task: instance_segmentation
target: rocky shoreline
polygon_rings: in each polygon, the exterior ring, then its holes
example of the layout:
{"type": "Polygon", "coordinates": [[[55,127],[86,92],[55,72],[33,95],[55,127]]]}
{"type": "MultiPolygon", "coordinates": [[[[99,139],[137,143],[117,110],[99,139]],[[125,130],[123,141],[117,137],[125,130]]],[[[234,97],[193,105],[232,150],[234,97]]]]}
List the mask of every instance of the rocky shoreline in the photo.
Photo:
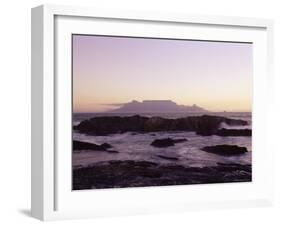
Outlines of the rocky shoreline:
{"type": "Polygon", "coordinates": [[[217,145],[213,146],[207,146],[202,148],[202,150],[210,153],[219,155],[226,156],[240,155],[245,153],[249,151],[247,149],[246,147],[242,147],[235,145],[217,145]]]}
{"type": "Polygon", "coordinates": [[[106,143],[104,143],[100,145],[92,143],[79,141],[75,140],[71,141],[73,142],[73,149],[74,151],[85,150],[102,151],[108,151],[106,150],[112,148],[112,146],[110,144],[106,143]]]}
{"type": "MultiPolygon", "coordinates": [[[[82,166],[76,165],[73,169],[73,190],[94,189],[113,188],[136,187],[178,185],[219,183],[240,182],[250,182],[252,179],[252,169],[251,164],[239,164],[231,162],[217,162],[216,156],[219,157],[241,156],[248,152],[247,148],[242,146],[224,144],[202,147],[200,151],[207,152],[214,156],[215,160],[212,165],[201,167],[194,167],[181,164],[179,155],[175,153],[165,151],[170,148],[185,143],[193,142],[189,138],[181,137],[173,138],[168,136],[162,137],[149,138],[146,144],[147,148],[155,147],[155,152],[148,153],[155,160],[116,160],[112,157],[115,160],[101,161],[82,166]]],[[[160,132],[191,131],[200,136],[209,136],[214,135],[224,137],[228,136],[239,137],[250,137],[253,132],[249,129],[237,129],[221,128],[222,123],[228,126],[243,126],[248,125],[247,121],[217,116],[206,115],[172,119],[157,117],[145,117],[136,115],[127,117],[112,116],[108,117],[97,117],[82,121],[77,125],[73,127],[77,132],[88,135],[99,136],[104,136],[127,132],[135,134],[152,133],[155,137],[155,133],[160,132]]],[[[76,140],[73,140],[73,151],[79,153],[82,151],[100,153],[104,151],[107,155],[111,153],[120,158],[122,151],[107,139],[105,144],[102,138],[101,142],[93,143],[76,140]]]]}
{"type": "Polygon", "coordinates": [[[188,140],[184,138],[180,139],[172,139],[168,137],[169,138],[159,139],[155,139],[150,145],[154,146],[155,147],[163,148],[166,147],[173,146],[177,143],[180,143],[188,141],[188,140]]]}
{"type": "Polygon", "coordinates": [[[171,165],[161,165],[154,162],[144,161],[137,161],[127,160],[125,161],[114,161],[102,162],[86,167],[73,169],[73,190],[94,189],[113,188],[136,187],[156,186],[177,185],[216,183],[241,182],[250,182],[252,179],[252,170],[251,165],[227,164],[217,163],[217,166],[201,167],[186,167],[179,165],[169,164],[171,165]]]}
{"type": "Polygon", "coordinates": [[[245,136],[249,137],[252,136],[252,130],[250,129],[229,129],[221,128],[223,129],[219,129],[215,134],[215,135],[222,136],[245,136]]]}
{"type": "Polygon", "coordinates": [[[222,123],[231,126],[243,126],[248,125],[248,122],[243,120],[227,118],[225,117],[208,115],[196,116],[192,116],[183,118],[171,119],[159,117],[147,117],[136,115],[132,116],[124,117],[117,116],[105,117],[95,117],[81,122],[77,125],[72,128],[80,133],[91,135],[106,135],[118,133],[133,132],[145,133],[149,132],[170,131],[193,131],[200,135],[204,136],[215,135],[220,135],[224,136],[233,135],[238,136],[249,135],[249,131],[239,130],[229,130],[220,128],[222,123]]]}

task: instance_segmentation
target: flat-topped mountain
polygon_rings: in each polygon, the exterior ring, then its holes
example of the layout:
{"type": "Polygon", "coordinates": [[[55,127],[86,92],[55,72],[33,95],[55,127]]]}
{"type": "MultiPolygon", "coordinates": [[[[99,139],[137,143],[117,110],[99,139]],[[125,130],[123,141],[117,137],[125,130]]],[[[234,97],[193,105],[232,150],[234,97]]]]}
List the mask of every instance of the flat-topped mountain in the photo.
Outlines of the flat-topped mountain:
{"type": "Polygon", "coordinates": [[[170,112],[174,113],[181,112],[206,112],[208,111],[204,109],[194,104],[195,105],[189,106],[183,105],[179,105],[176,103],[170,100],[145,100],[141,102],[134,100],[130,102],[125,104],[119,108],[111,111],[111,112],[118,113],[157,113],[170,112]]]}

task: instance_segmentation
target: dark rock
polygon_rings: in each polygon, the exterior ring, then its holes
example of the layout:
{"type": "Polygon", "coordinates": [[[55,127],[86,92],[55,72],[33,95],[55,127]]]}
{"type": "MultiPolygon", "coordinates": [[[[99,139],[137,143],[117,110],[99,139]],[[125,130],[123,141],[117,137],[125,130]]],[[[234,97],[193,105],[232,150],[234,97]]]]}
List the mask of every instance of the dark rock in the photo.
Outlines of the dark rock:
{"type": "Polygon", "coordinates": [[[106,151],[108,147],[109,148],[112,146],[110,145],[106,143],[105,143],[101,145],[99,145],[92,143],[85,142],[73,140],[73,150],[87,150],[102,151],[106,151]]]}
{"type": "Polygon", "coordinates": [[[77,130],[81,133],[89,134],[94,135],[105,135],[117,133],[130,132],[142,132],[142,129],[147,118],[136,115],[137,116],[123,117],[116,116],[110,117],[98,117],[92,118],[88,120],[82,121],[81,123],[76,126],[73,128],[77,130]]]}
{"type": "Polygon", "coordinates": [[[157,147],[165,147],[174,146],[175,143],[173,139],[169,138],[164,138],[166,139],[157,139],[152,142],[151,145],[157,147]]]}
{"type": "Polygon", "coordinates": [[[178,158],[177,157],[162,155],[157,155],[158,157],[163,159],[170,160],[178,160],[178,158]]]}
{"type": "Polygon", "coordinates": [[[252,136],[252,130],[250,129],[226,129],[225,128],[218,130],[216,133],[216,135],[221,136],[252,136]]]}
{"type": "Polygon", "coordinates": [[[111,145],[107,143],[104,143],[100,145],[102,147],[106,149],[112,148],[112,146],[111,145]]]}
{"type": "Polygon", "coordinates": [[[95,189],[108,188],[131,187],[158,186],[169,185],[205,184],[208,183],[245,182],[251,181],[252,177],[252,170],[251,165],[225,164],[209,167],[186,167],[179,165],[172,164],[166,165],[160,165],[154,162],[125,160],[127,161],[113,161],[97,163],[88,167],[73,169],[73,189],[76,190],[97,188],[95,189]]]}
{"type": "Polygon", "coordinates": [[[221,124],[224,123],[231,126],[243,126],[248,124],[248,122],[243,120],[233,119],[228,118],[224,117],[216,116],[204,115],[199,118],[193,117],[193,121],[194,119],[196,123],[195,127],[196,129],[195,130],[198,135],[207,136],[215,134],[219,129],[221,124]]]}
{"type": "Polygon", "coordinates": [[[223,163],[217,162],[217,165],[221,167],[222,169],[222,167],[233,168],[239,167],[241,170],[250,171],[251,169],[251,165],[244,165],[233,163],[223,163]]]}
{"type": "Polygon", "coordinates": [[[151,145],[157,147],[163,147],[174,146],[176,142],[177,143],[185,142],[188,140],[186,139],[177,139],[165,138],[163,139],[157,139],[152,142],[151,145]]]}
{"type": "Polygon", "coordinates": [[[211,153],[225,156],[229,156],[243,154],[247,152],[247,148],[246,147],[242,147],[235,145],[218,145],[214,146],[207,146],[201,149],[204,151],[211,153]]]}
{"type": "Polygon", "coordinates": [[[223,117],[217,116],[206,115],[200,116],[194,116],[182,118],[174,119],[170,119],[158,117],[146,117],[135,115],[136,116],[122,117],[117,116],[111,117],[97,117],[82,121],[79,125],[72,127],[82,133],[93,135],[105,135],[117,133],[132,132],[145,133],[149,132],[166,131],[195,131],[197,134],[206,136],[216,134],[220,127],[221,123],[224,123],[228,125],[247,125],[247,122],[243,120],[231,119],[223,117]]]}

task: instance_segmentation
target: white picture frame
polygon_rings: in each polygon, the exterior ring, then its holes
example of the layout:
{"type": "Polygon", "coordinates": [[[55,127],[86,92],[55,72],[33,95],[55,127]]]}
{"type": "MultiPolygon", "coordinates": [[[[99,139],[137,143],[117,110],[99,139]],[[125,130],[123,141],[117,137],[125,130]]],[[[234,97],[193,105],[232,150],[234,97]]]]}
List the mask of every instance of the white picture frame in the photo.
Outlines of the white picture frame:
{"type": "Polygon", "coordinates": [[[272,20],[250,18],[190,15],[163,13],[106,10],[66,6],[44,5],[32,9],[32,187],[31,213],[33,217],[43,220],[49,220],[106,216],[173,211],[183,211],[193,209],[247,207],[270,205],[273,201],[273,184],[272,177],[268,176],[273,170],[273,161],[272,156],[273,152],[266,141],[266,119],[270,113],[267,98],[270,98],[272,86],[273,24],[272,20]],[[68,141],[63,144],[61,140],[69,141],[69,131],[71,124],[64,130],[60,124],[66,125],[69,119],[71,104],[69,89],[71,85],[71,79],[67,77],[71,71],[69,67],[70,57],[69,35],[76,32],[101,34],[110,33],[121,35],[142,35],[149,30],[154,33],[146,34],[155,37],[160,37],[168,30],[175,33],[165,33],[172,37],[181,36],[181,30],[187,26],[191,27],[190,39],[206,39],[238,41],[250,41],[254,43],[254,78],[253,109],[253,148],[257,150],[253,155],[253,169],[254,175],[252,183],[213,185],[187,185],[152,188],[141,188],[111,189],[95,191],[71,191],[70,177],[71,173],[69,154],[71,145],[68,141]],[[116,23],[120,24],[119,31],[114,30],[116,23]],[[134,30],[132,26],[138,23],[139,29],[134,30]],[[101,26],[105,20],[108,26],[101,26]],[[157,30],[157,27],[167,28],[157,30]],[[267,152],[258,151],[262,149],[267,152]]]}

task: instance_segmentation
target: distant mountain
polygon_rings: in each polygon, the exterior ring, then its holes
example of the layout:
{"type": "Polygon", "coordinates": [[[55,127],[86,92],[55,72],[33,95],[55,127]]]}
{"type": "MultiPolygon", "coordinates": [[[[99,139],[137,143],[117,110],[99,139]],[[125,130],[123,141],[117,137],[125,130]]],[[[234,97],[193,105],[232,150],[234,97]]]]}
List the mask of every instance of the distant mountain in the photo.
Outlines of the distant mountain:
{"type": "Polygon", "coordinates": [[[169,113],[174,113],[195,112],[206,112],[208,111],[196,105],[195,104],[191,106],[179,105],[176,103],[170,100],[145,100],[141,102],[135,100],[125,104],[119,108],[111,111],[109,112],[116,113],[169,113]]]}

